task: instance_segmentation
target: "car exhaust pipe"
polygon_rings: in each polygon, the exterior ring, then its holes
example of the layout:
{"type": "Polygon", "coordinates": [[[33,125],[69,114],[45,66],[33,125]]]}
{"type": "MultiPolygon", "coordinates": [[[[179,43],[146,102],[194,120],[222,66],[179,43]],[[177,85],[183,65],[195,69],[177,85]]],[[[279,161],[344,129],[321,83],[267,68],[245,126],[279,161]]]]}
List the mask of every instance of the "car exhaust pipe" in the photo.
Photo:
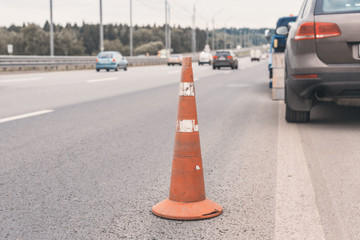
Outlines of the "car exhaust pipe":
{"type": "Polygon", "coordinates": [[[318,101],[327,102],[333,102],[335,99],[328,97],[324,91],[320,89],[317,89],[315,92],[315,97],[318,101]]]}

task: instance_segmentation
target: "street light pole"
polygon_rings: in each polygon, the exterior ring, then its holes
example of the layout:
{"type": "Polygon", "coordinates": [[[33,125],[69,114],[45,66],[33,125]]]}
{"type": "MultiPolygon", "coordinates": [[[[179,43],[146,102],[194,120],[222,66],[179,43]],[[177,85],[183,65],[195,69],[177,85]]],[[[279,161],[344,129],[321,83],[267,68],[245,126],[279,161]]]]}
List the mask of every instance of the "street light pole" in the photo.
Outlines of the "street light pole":
{"type": "Polygon", "coordinates": [[[167,4],[168,6],[167,0],[165,0],[165,43],[166,57],[168,57],[168,19],[167,15],[168,11],[168,7],[167,4]]]}
{"type": "Polygon", "coordinates": [[[132,0],[130,0],[130,56],[133,56],[133,32],[132,17],[132,0]]]}
{"type": "Polygon", "coordinates": [[[104,41],[103,30],[102,15],[102,0],[100,0],[100,51],[104,51],[104,41]]]}
{"type": "Polygon", "coordinates": [[[168,33],[168,45],[169,51],[171,54],[171,22],[170,24],[171,20],[171,17],[170,4],[168,4],[168,26],[169,24],[168,33]]]}
{"type": "Polygon", "coordinates": [[[52,0],[50,0],[50,56],[54,57],[54,45],[53,28],[53,17],[52,4],[52,0]]]}
{"type": "Polygon", "coordinates": [[[192,22],[193,26],[192,33],[192,52],[195,53],[196,51],[196,35],[195,24],[195,20],[196,8],[194,3],[193,9],[193,13],[192,22]]]}
{"type": "Polygon", "coordinates": [[[212,48],[214,51],[216,47],[215,44],[215,16],[219,14],[221,12],[222,12],[223,9],[220,10],[216,13],[213,15],[212,20],[213,27],[212,40],[212,48]]]}
{"type": "Polygon", "coordinates": [[[226,49],[226,23],[232,19],[233,18],[229,18],[226,22],[225,20],[224,29],[224,49],[226,49]]]}

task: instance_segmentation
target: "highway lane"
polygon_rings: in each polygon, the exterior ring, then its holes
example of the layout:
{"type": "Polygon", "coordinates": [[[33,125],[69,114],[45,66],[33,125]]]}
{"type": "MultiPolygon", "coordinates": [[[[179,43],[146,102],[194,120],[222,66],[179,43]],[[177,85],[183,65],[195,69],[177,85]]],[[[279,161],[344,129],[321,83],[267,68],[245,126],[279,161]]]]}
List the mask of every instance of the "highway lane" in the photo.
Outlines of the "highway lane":
{"type": "Polygon", "coordinates": [[[242,58],[239,71],[219,70],[194,65],[197,104],[207,197],[224,206],[224,214],[211,220],[186,222],[165,220],[150,214],[151,207],[168,196],[177,106],[180,68],[163,66],[132,68],[127,72],[110,73],[89,71],[12,75],[0,76],[0,119],[48,109],[52,112],[0,123],[0,238],[9,239],[322,239],[358,239],[360,216],[359,212],[360,196],[359,136],[360,114],[358,109],[337,107],[330,104],[315,107],[310,124],[287,124],[284,120],[284,103],[271,101],[265,62],[257,63],[242,58]]]}
{"type": "MultiPolygon", "coordinates": [[[[128,71],[110,72],[81,71],[59,72],[24,74],[4,75],[0,75],[0,89],[1,93],[0,98],[0,118],[37,111],[41,109],[49,109],[108,97],[156,87],[178,82],[181,69],[179,66],[172,67],[164,66],[156,66],[152,67],[143,67],[129,68],[128,71]]],[[[195,79],[198,80],[203,77],[219,74],[229,74],[231,70],[218,71],[212,72],[209,66],[198,67],[195,63],[193,68],[197,69],[194,74],[195,79]]],[[[248,59],[240,59],[240,66],[244,68],[256,65],[249,63],[248,59]]]]}

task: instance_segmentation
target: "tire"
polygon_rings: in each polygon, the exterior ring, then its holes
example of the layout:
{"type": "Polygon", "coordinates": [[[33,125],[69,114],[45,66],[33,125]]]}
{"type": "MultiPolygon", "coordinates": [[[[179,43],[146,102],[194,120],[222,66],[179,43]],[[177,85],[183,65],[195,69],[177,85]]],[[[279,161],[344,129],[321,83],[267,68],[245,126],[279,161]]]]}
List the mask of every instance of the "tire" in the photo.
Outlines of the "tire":
{"type": "Polygon", "coordinates": [[[170,66],[169,62],[167,65],[170,66]]]}
{"type": "Polygon", "coordinates": [[[233,71],[235,67],[233,66],[231,66],[231,68],[233,71]]]}
{"type": "Polygon", "coordinates": [[[110,69],[106,69],[106,70],[108,73],[110,69]]]}
{"type": "Polygon", "coordinates": [[[221,68],[222,67],[218,67],[216,68],[220,70],[221,68]]]}
{"type": "Polygon", "coordinates": [[[127,71],[127,67],[126,68],[125,66],[124,71],[127,71]]]}
{"type": "Polygon", "coordinates": [[[118,65],[114,70],[117,72],[118,70],[118,65]]]}
{"type": "Polygon", "coordinates": [[[237,66],[236,64],[235,69],[238,69],[238,65],[237,66]]]}
{"type": "Polygon", "coordinates": [[[99,72],[100,70],[101,69],[96,69],[96,72],[99,72]]]}
{"type": "Polygon", "coordinates": [[[310,121],[310,111],[296,111],[292,109],[287,105],[286,106],[286,112],[285,117],[287,122],[294,123],[305,123],[310,121]]]}
{"type": "Polygon", "coordinates": [[[213,70],[217,69],[215,68],[217,67],[213,66],[213,70]]]}
{"type": "Polygon", "coordinates": [[[269,78],[272,79],[273,77],[273,72],[271,68],[269,71],[269,78]]]}

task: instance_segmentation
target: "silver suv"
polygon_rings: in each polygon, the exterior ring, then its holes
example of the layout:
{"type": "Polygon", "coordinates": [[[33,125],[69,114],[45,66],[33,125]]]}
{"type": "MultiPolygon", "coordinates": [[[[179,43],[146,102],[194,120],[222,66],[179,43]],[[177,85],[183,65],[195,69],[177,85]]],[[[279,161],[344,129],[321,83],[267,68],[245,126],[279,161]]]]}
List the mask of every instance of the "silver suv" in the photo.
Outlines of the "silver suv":
{"type": "Polygon", "coordinates": [[[310,112],[313,105],[319,102],[333,102],[339,105],[352,106],[360,106],[360,0],[305,0],[300,11],[296,22],[289,31],[286,26],[277,29],[278,34],[288,35],[287,46],[285,53],[285,88],[286,120],[289,122],[308,122],[310,119],[310,112]]]}

